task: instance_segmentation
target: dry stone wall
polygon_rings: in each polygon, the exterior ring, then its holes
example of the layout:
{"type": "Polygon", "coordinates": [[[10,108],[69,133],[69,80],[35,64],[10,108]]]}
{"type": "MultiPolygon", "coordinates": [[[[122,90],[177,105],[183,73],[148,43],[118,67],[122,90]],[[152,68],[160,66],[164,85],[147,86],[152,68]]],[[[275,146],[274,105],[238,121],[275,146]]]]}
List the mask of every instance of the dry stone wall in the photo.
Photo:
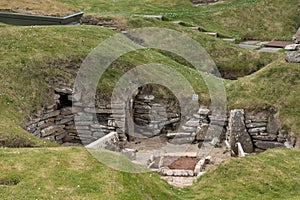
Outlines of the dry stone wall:
{"type": "Polygon", "coordinates": [[[238,150],[237,143],[240,143],[242,148],[246,153],[259,152],[265,151],[266,149],[280,147],[294,147],[296,143],[296,138],[291,136],[287,130],[280,130],[279,114],[275,108],[259,112],[246,112],[240,109],[232,110],[227,118],[212,114],[208,108],[202,107],[195,113],[190,116],[181,116],[179,105],[168,105],[168,100],[159,99],[152,95],[138,94],[133,100],[132,107],[128,108],[124,103],[105,103],[101,105],[97,105],[95,109],[87,108],[83,108],[80,103],[80,96],[73,95],[71,89],[66,87],[55,88],[55,93],[51,104],[45,107],[42,113],[27,124],[26,130],[38,137],[53,141],[66,146],[71,145],[87,145],[115,131],[118,136],[118,144],[122,148],[123,144],[129,140],[133,140],[137,137],[147,138],[162,135],[166,137],[170,143],[178,144],[191,143],[200,143],[207,141],[216,146],[222,143],[225,139],[228,140],[234,155],[238,155],[238,150]],[[134,133],[128,133],[128,122],[125,117],[133,117],[134,127],[130,130],[134,133]],[[126,116],[124,110],[130,110],[131,116],[126,116]]]}
{"type": "Polygon", "coordinates": [[[123,113],[124,103],[114,104],[107,103],[94,110],[89,108],[84,108],[77,102],[81,99],[75,95],[72,95],[72,90],[69,88],[57,88],[56,87],[52,105],[46,106],[39,116],[29,122],[26,127],[27,131],[38,137],[53,141],[66,146],[73,145],[85,145],[95,141],[98,139],[103,137],[111,132],[118,132],[120,141],[121,141],[125,138],[124,131],[123,133],[124,127],[124,117],[123,113]],[[118,115],[118,110],[121,113],[118,115]],[[111,112],[113,108],[114,113],[111,112]]]}

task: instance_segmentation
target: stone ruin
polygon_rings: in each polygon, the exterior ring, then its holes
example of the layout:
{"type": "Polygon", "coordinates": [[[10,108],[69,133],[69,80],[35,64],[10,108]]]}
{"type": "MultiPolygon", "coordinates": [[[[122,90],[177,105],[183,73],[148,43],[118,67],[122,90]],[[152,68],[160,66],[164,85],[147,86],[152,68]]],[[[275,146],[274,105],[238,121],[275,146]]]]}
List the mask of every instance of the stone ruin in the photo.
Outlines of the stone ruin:
{"type": "Polygon", "coordinates": [[[230,110],[228,117],[214,116],[209,108],[202,107],[190,116],[182,116],[178,102],[168,99],[163,99],[146,92],[141,89],[131,101],[130,105],[120,102],[101,101],[95,104],[97,109],[83,108],[80,102],[80,95],[73,95],[72,89],[65,87],[55,88],[52,104],[45,106],[43,111],[26,125],[25,129],[37,137],[52,141],[65,146],[75,146],[79,145],[98,149],[102,148],[120,152],[136,163],[139,155],[142,159],[139,163],[159,173],[169,182],[173,184],[182,183],[182,176],[189,186],[197,178],[204,173],[207,164],[215,163],[214,158],[199,154],[204,144],[208,144],[215,149],[222,149],[215,156],[222,156],[226,151],[233,156],[242,156],[252,153],[259,153],[271,148],[284,147],[293,148],[296,144],[296,138],[290,135],[288,131],[280,129],[279,112],[273,107],[257,112],[246,112],[241,109],[230,110]],[[153,153],[161,140],[168,144],[177,146],[191,143],[194,150],[190,152],[176,152],[171,155],[159,152],[157,154],[153,153]],[[164,139],[154,141],[155,145],[150,151],[144,151],[136,146],[142,140],[150,140],[157,137],[164,139]],[[193,162],[192,168],[172,169],[169,161],[173,159],[174,167],[180,158],[183,164],[193,162]],[[224,151],[224,141],[228,149],[224,151]]]}
{"type": "Polygon", "coordinates": [[[214,145],[218,145],[227,139],[234,154],[238,154],[236,143],[239,142],[246,153],[261,152],[270,148],[295,146],[295,138],[289,136],[288,132],[284,130],[280,130],[280,123],[277,111],[273,108],[269,110],[256,113],[250,112],[245,113],[244,110],[231,110],[229,116],[225,118],[211,115],[211,111],[206,108],[201,108],[191,116],[181,116],[179,105],[175,102],[171,105],[167,106],[167,102],[163,105],[156,102],[157,101],[153,95],[142,95],[138,94],[134,99],[133,108],[126,108],[125,103],[117,103],[102,105],[98,106],[95,110],[81,107],[78,103],[79,99],[72,95],[72,90],[69,88],[56,88],[52,105],[45,106],[44,110],[40,116],[33,119],[26,125],[26,130],[34,135],[34,136],[56,142],[64,146],[89,144],[99,139],[112,132],[117,132],[119,143],[125,143],[139,137],[148,138],[163,135],[169,142],[174,144],[195,143],[201,143],[208,139],[213,141],[214,137],[207,136],[208,129],[222,130],[220,136],[214,145]],[[134,132],[142,133],[143,135],[135,135],[128,132],[128,125],[124,112],[125,108],[131,110],[134,123],[134,132]],[[180,121],[184,121],[183,125],[179,126],[180,121]]]}
{"type": "Polygon", "coordinates": [[[81,107],[78,97],[74,96],[71,89],[62,87],[57,89],[56,87],[52,105],[45,106],[43,112],[37,117],[31,120],[24,129],[33,134],[34,136],[56,142],[64,146],[77,145],[87,145],[112,132],[116,132],[118,137],[118,145],[121,149],[123,144],[129,141],[134,141],[137,137],[149,138],[162,135],[167,139],[169,143],[177,144],[194,143],[202,144],[207,139],[212,141],[216,147],[226,139],[229,143],[234,155],[238,155],[237,143],[240,143],[246,153],[261,152],[269,148],[282,147],[291,147],[295,146],[296,139],[290,136],[287,130],[280,130],[280,123],[278,113],[275,108],[270,108],[269,110],[255,113],[242,110],[232,110],[227,118],[212,115],[210,110],[204,107],[200,109],[190,117],[181,115],[179,105],[173,104],[168,106],[167,99],[162,103],[157,103],[157,99],[152,95],[138,94],[133,101],[134,102],[132,108],[126,108],[125,103],[121,102],[113,104],[109,103],[98,105],[95,110],[81,107]],[[125,109],[130,110],[134,123],[131,129],[132,133],[128,132],[132,124],[125,118],[132,118],[123,114],[125,109]],[[207,137],[208,131],[213,132],[215,130],[221,130],[221,134],[217,139],[212,136],[207,137]],[[143,135],[134,135],[139,133],[143,135]]]}

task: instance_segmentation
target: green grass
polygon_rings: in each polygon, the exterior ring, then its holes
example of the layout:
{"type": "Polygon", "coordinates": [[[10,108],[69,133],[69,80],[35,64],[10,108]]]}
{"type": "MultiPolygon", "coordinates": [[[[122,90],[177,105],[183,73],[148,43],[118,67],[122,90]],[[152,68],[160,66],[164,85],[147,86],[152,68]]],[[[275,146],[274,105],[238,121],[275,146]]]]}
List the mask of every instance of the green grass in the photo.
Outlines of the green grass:
{"type": "MultiPolygon", "coordinates": [[[[134,18],[127,21],[127,29],[132,29],[142,27],[158,27],[171,29],[176,30],[183,33],[190,37],[196,41],[204,48],[214,61],[216,65],[221,73],[225,78],[232,77],[240,77],[248,75],[260,69],[275,60],[278,56],[278,54],[260,53],[256,51],[251,51],[237,47],[237,46],[231,43],[223,41],[223,40],[206,35],[198,31],[192,30],[189,28],[166,22],[161,22],[157,20],[150,20],[136,19],[134,18]]],[[[189,65],[188,63],[182,62],[182,58],[175,59],[177,58],[168,54],[166,55],[169,56],[173,59],[185,65],[189,65]]]]}
{"type": "Polygon", "coordinates": [[[160,178],[158,174],[154,173],[132,174],[113,170],[104,165],[94,158],[82,147],[77,148],[73,147],[71,148],[14,149],[0,149],[0,154],[1,158],[0,163],[0,198],[5,200],[14,199],[109,199],[178,199],[182,195],[182,191],[172,187],[160,178]]]}
{"type": "Polygon", "coordinates": [[[235,199],[241,200],[260,199],[272,200],[277,199],[293,199],[295,200],[300,198],[300,168],[299,164],[300,160],[299,153],[300,153],[299,149],[296,150],[280,149],[268,150],[267,152],[257,155],[244,158],[234,158],[229,162],[220,164],[213,170],[201,177],[196,184],[191,187],[194,192],[192,195],[188,195],[183,198],[188,199],[210,199],[220,200],[235,199]]]}
{"type": "Polygon", "coordinates": [[[87,13],[91,13],[109,16],[133,16],[136,14],[161,14],[168,20],[181,20],[189,24],[195,25],[199,26],[208,31],[214,31],[226,37],[234,37],[238,39],[245,39],[243,38],[266,40],[278,39],[291,40],[292,35],[295,33],[298,27],[299,15],[299,0],[287,0],[283,1],[279,0],[227,0],[212,6],[202,7],[194,7],[189,0],[162,1],[154,0],[121,0],[117,1],[93,0],[77,0],[73,1],[69,0],[59,0],[62,2],[73,5],[87,13]]]}
{"type": "Polygon", "coordinates": [[[21,0],[16,0],[12,1],[6,0],[2,0],[0,3],[0,11],[26,14],[41,15],[52,16],[63,17],[78,12],[78,9],[77,9],[72,6],[65,4],[62,3],[55,0],[43,0],[45,1],[37,0],[25,0],[27,1],[21,0]]]}
{"type": "MultiPolygon", "coordinates": [[[[12,143],[10,138],[14,138],[14,134],[19,142],[23,136],[24,146],[41,146],[40,142],[34,142],[35,140],[21,128],[32,116],[36,111],[41,110],[41,108],[51,96],[49,91],[52,91],[55,83],[63,82],[70,85],[76,75],[76,63],[80,62],[90,50],[103,40],[113,34],[111,31],[98,27],[83,27],[79,26],[67,27],[7,27],[0,29],[0,34],[3,39],[0,42],[0,52],[1,56],[0,65],[1,72],[0,77],[0,109],[1,109],[0,136],[5,144],[12,143]],[[71,62],[71,69],[63,64],[71,62]],[[27,141],[33,141],[30,145],[27,141]]],[[[17,143],[16,146],[22,146],[17,143]]]]}
{"type": "Polygon", "coordinates": [[[281,56],[278,61],[274,62],[261,70],[247,77],[241,78],[237,81],[232,81],[228,82],[227,87],[228,102],[231,108],[235,108],[239,107],[248,109],[249,110],[258,110],[272,105],[278,108],[283,127],[289,127],[294,135],[300,136],[299,126],[300,128],[300,105],[299,101],[300,97],[300,71],[299,64],[292,64],[286,63],[283,56],[281,56]]]}
{"type": "MultiPolygon", "coordinates": [[[[229,162],[221,164],[201,178],[194,186],[181,190],[173,188],[160,179],[157,174],[130,174],[113,170],[98,162],[83,148],[59,148],[16,149],[0,149],[0,199],[151,199],[299,199],[300,184],[299,150],[270,150],[262,154],[239,159],[233,159],[229,162]]],[[[164,21],[152,20],[144,20],[134,14],[163,14],[165,20],[181,20],[191,25],[198,25],[208,31],[215,31],[229,37],[263,39],[289,39],[296,31],[299,19],[298,0],[281,1],[277,0],[226,0],[222,3],[202,8],[195,7],[187,0],[164,1],[150,0],[127,1],[81,0],[60,0],[94,15],[120,19],[123,26],[128,29],[143,27],[158,27],[175,29],[193,38],[203,46],[215,61],[222,74],[238,77],[246,76],[235,81],[225,81],[228,99],[228,108],[244,108],[248,110],[260,110],[272,105],[279,109],[283,128],[289,128],[292,135],[300,136],[299,84],[300,72],[299,64],[289,64],[285,62],[283,54],[259,54],[258,52],[241,49],[232,44],[205,35],[199,32],[164,21]]],[[[29,119],[47,103],[54,86],[60,83],[72,84],[80,64],[87,54],[102,41],[116,34],[105,28],[90,26],[15,27],[0,24],[0,85],[0,146],[13,147],[56,147],[53,143],[37,139],[25,131],[22,127],[29,119]]],[[[99,92],[109,94],[120,76],[137,65],[151,63],[160,63],[170,66],[185,76],[200,96],[201,104],[208,104],[210,100],[206,87],[199,73],[186,61],[171,53],[149,49],[138,51],[122,56],[107,70],[98,88],[99,92]]]]}
{"type": "MultiPolygon", "coordinates": [[[[258,199],[300,199],[300,183],[299,150],[283,149],[269,150],[266,152],[258,155],[241,158],[234,158],[225,163],[221,163],[198,180],[193,186],[183,189],[174,188],[161,179],[158,174],[154,173],[131,174],[114,170],[109,168],[101,163],[89,154],[84,148],[78,147],[72,147],[68,148],[47,148],[25,149],[0,149],[0,189],[1,199],[117,199],[225,199],[239,199],[243,200],[258,199]]],[[[127,163],[125,157],[123,162],[127,163]]]]}
{"type": "MultiPolygon", "coordinates": [[[[60,83],[72,85],[81,62],[90,51],[102,41],[116,33],[104,28],[92,26],[69,26],[61,27],[57,26],[45,27],[18,27],[8,26],[0,29],[0,36],[4,39],[0,41],[1,58],[4,58],[0,61],[1,67],[0,82],[2,86],[0,90],[0,107],[2,111],[0,116],[4,119],[0,125],[0,135],[5,142],[6,146],[13,146],[13,142],[8,141],[22,141],[21,139],[15,140],[8,139],[8,135],[14,135],[18,138],[24,135],[24,146],[41,146],[41,143],[36,142],[28,143],[28,141],[35,141],[31,136],[24,134],[23,130],[20,126],[24,125],[30,118],[46,104],[51,97],[53,87],[60,83]]],[[[210,53],[221,71],[238,76],[242,76],[257,70],[274,59],[274,55],[266,57],[264,54],[259,54],[238,48],[233,45],[189,29],[164,22],[160,23],[154,20],[133,19],[128,22],[128,26],[135,28],[141,23],[143,27],[150,26],[155,26],[175,29],[184,33],[196,40],[210,53]]],[[[207,104],[209,100],[207,89],[199,73],[185,62],[177,56],[164,52],[160,52],[152,50],[141,51],[133,52],[118,59],[106,72],[99,86],[99,92],[109,94],[112,90],[116,81],[128,70],[138,65],[149,63],[160,63],[172,67],[184,75],[191,84],[196,92],[200,94],[202,103],[207,104]]],[[[22,146],[20,142],[16,142],[16,146],[22,146]]]]}

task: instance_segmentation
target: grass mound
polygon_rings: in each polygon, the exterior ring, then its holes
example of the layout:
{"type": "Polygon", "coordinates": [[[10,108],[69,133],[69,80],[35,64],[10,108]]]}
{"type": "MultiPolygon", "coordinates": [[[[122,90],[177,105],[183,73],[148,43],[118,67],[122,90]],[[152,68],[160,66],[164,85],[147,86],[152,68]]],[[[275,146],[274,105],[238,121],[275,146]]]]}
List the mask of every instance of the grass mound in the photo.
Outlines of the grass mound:
{"type": "Polygon", "coordinates": [[[0,116],[1,120],[0,125],[0,137],[1,143],[5,146],[23,147],[36,146],[43,146],[43,142],[39,142],[20,127],[25,124],[36,111],[40,110],[49,97],[49,91],[53,90],[53,85],[61,80],[67,84],[73,80],[76,75],[76,62],[81,62],[80,60],[94,47],[100,42],[112,34],[109,30],[98,27],[81,27],[77,26],[67,27],[13,27],[9,26],[1,29],[0,34],[2,38],[0,48],[1,55],[0,68],[1,72],[0,77],[0,107],[1,111],[0,116]],[[62,65],[68,62],[68,66],[62,65]]]}
{"type": "Polygon", "coordinates": [[[300,181],[300,177],[299,156],[300,150],[283,149],[269,150],[264,153],[258,155],[241,158],[234,158],[228,162],[220,164],[199,179],[193,186],[183,189],[174,188],[161,179],[158,174],[154,173],[132,174],[113,170],[104,165],[90,155],[84,148],[78,147],[70,148],[14,149],[0,149],[0,154],[1,158],[0,163],[0,189],[1,197],[5,199],[117,199],[227,199],[284,199],[299,199],[300,181]]]}
{"type": "Polygon", "coordinates": [[[192,195],[185,196],[186,199],[227,199],[238,199],[242,200],[255,199],[300,199],[300,169],[299,165],[300,159],[299,155],[300,150],[277,149],[275,150],[269,150],[266,152],[255,156],[251,156],[244,158],[239,158],[233,159],[229,162],[218,165],[215,169],[203,176],[198,181],[192,188],[195,193],[192,195]]]}
{"type": "Polygon", "coordinates": [[[234,37],[238,39],[246,39],[271,40],[275,39],[280,40],[290,40],[298,28],[299,16],[299,0],[293,0],[224,0],[214,5],[199,7],[194,6],[190,0],[175,0],[171,1],[147,0],[123,0],[117,1],[95,0],[89,0],[85,1],[79,0],[59,0],[62,2],[71,5],[73,5],[87,13],[92,13],[97,14],[115,16],[113,15],[133,16],[137,14],[141,15],[146,14],[163,15],[166,20],[181,20],[189,24],[199,26],[205,30],[217,32],[225,37],[234,37]]]}
{"type": "Polygon", "coordinates": [[[155,173],[131,174],[113,170],[104,165],[94,158],[83,148],[74,148],[22,149],[0,149],[0,154],[1,158],[0,163],[0,191],[2,199],[91,199],[133,199],[170,199],[178,199],[182,195],[181,191],[170,186],[155,173]]]}
{"type": "Polygon", "coordinates": [[[300,105],[299,101],[300,97],[300,71],[299,64],[293,63],[288,63],[284,60],[284,56],[281,56],[278,60],[257,72],[249,76],[241,78],[237,81],[228,82],[227,87],[227,92],[229,104],[231,108],[235,108],[239,107],[251,110],[260,109],[272,105],[278,108],[283,128],[291,129],[293,134],[299,137],[300,133],[299,129],[300,125],[300,105]]]}
{"type": "Polygon", "coordinates": [[[16,0],[12,1],[8,0],[1,0],[0,5],[0,11],[5,12],[19,13],[26,14],[38,15],[51,16],[62,17],[78,12],[79,10],[72,6],[53,0],[16,0]]]}

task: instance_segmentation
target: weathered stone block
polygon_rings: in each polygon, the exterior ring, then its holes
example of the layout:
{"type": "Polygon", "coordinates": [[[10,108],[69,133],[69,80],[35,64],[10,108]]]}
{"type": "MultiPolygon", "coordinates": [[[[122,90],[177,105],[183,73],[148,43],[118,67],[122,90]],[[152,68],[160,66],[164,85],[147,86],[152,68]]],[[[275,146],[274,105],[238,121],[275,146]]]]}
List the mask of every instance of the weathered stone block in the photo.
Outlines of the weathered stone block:
{"type": "Polygon", "coordinates": [[[290,63],[300,63],[300,50],[296,50],[298,51],[288,51],[286,54],[286,61],[290,63]]]}
{"type": "Polygon", "coordinates": [[[194,127],[200,126],[199,125],[199,120],[197,120],[193,119],[195,120],[190,120],[185,123],[185,126],[194,127]]]}
{"type": "Polygon", "coordinates": [[[273,111],[269,117],[268,121],[267,132],[270,134],[278,134],[280,126],[280,122],[279,115],[278,111],[277,114],[275,109],[275,108],[271,110],[273,111]]]}
{"type": "Polygon", "coordinates": [[[183,131],[190,132],[195,132],[196,131],[196,127],[193,127],[183,126],[181,127],[183,131]]]}
{"type": "Polygon", "coordinates": [[[54,111],[50,113],[48,113],[44,115],[43,116],[40,120],[45,120],[50,118],[55,117],[59,115],[60,115],[60,110],[55,110],[57,111],[54,111]]]}
{"type": "Polygon", "coordinates": [[[62,108],[61,111],[61,115],[69,115],[73,114],[72,111],[72,107],[65,107],[67,108],[62,108]]]}
{"type": "Polygon", "coordinates": [[[248,131],[251,135],[251,133],[256,133],[265,132],[266,131],[266,127],[260,127],[256,128],[252,128],[248,129],[248,131]]]}
{"type": "Polygon", "coordinates": [[[82,113],[75,115],[74,119],[76,122],[79,121],[92,121],[93,120],[93,116],[94,115],[85,113],[82,113]]]}
{"type": "Polygon", "coordinates": [[[207,134],[208,128],[209,128],[209,124],[202,124],[196,134],[196,140],[204,140],[207,134]]]}
{"type": "Polygon", "coordinates": [[[55,136],[55,140],[58,141],[62,140],[67,134],[66,132],[64,132],[60,133],[60,134],[55,136]]]}
{"type": "Polygon", "coordinates": [[[50,126],[42,130],[41,131],[41,136],[44,137],[48,136],[54,133],[59,130],[64,128],[66,126],[62,125],[57,125],[53,126],[50,126]]]}
{"type": "Polygon", "coordinates": [[[272,148],[273,148],[285,147],[284,144],[278,142],[264,141],[255,141],[255,143],[254,143],[256,147],[262,149],[266,150],[272,148]]]}
{"type": "Polygon", "coordinates": [[[277,135],[273,134],[270,134],[266,136],[259,135],[255,136],[252,136],[253,139],[258,140],[269,141],[273,141],[277,139],[277,135]]]}
{"type": "Polygon", "coordinates": [[[72,89],[70,88],[65,87],[63,88],[55,88],[55,92],[58,93],[71,95],[72,93],[72,89]]]}
{"type": "Polygon", "coordinates": [[[265,122],[252,122],[254,123],[249,122],[251,123],[246,123],[246,127],[250,129],[251,128],[266,127],[267,125],[267,123],[265,122]]]}
{"type": "Polygon", "coordinates": [[[238,152],[238,148],[236,144],[239,142],[246,153],[250,153],[253,152],[253,146],[252,141],[250,136],[247,132],[245,124],[244,114],[244,110],[240,109],[235,109],[237,110],[231,110],[230,114],[229,123],[229,140],[231,147],[233,151],[237,156],[238,152]]]}
{"type": "Polygon", "coordinates": [[[176,137],[176,138],[180,138],[191,137],[192,136],[193,137],[196,135],[192,133],[179,133],[175,132],[177,133],[167,133],[167,138],[172,139],[176,137]]]}
{"type": "Polygon", "coordinates": [[[74,121],[74,119],[72,115],[70,116],[66,116],[61,120],[56,122],[56,125],[60,125],[67,124],[69,122],[74,121]]]}
{"type": "Polygon", "coordinates": [[[92,135],[93,137],[100,138],[105,136],[106,134],[103,132],[93,132],[92,135]]]}
{"type": "Polygon", "coordinates": [[[76,129],[79,130],[89,130],[91,128],[88,126],[80,126],[76,125],[76,129]]]}
{"type": "Polygon", "coordinates": [[[208,115],[210,112],[210,110],[206,108],[201,108],[198,110],[198,114],[203,115],[208,115]]]}

